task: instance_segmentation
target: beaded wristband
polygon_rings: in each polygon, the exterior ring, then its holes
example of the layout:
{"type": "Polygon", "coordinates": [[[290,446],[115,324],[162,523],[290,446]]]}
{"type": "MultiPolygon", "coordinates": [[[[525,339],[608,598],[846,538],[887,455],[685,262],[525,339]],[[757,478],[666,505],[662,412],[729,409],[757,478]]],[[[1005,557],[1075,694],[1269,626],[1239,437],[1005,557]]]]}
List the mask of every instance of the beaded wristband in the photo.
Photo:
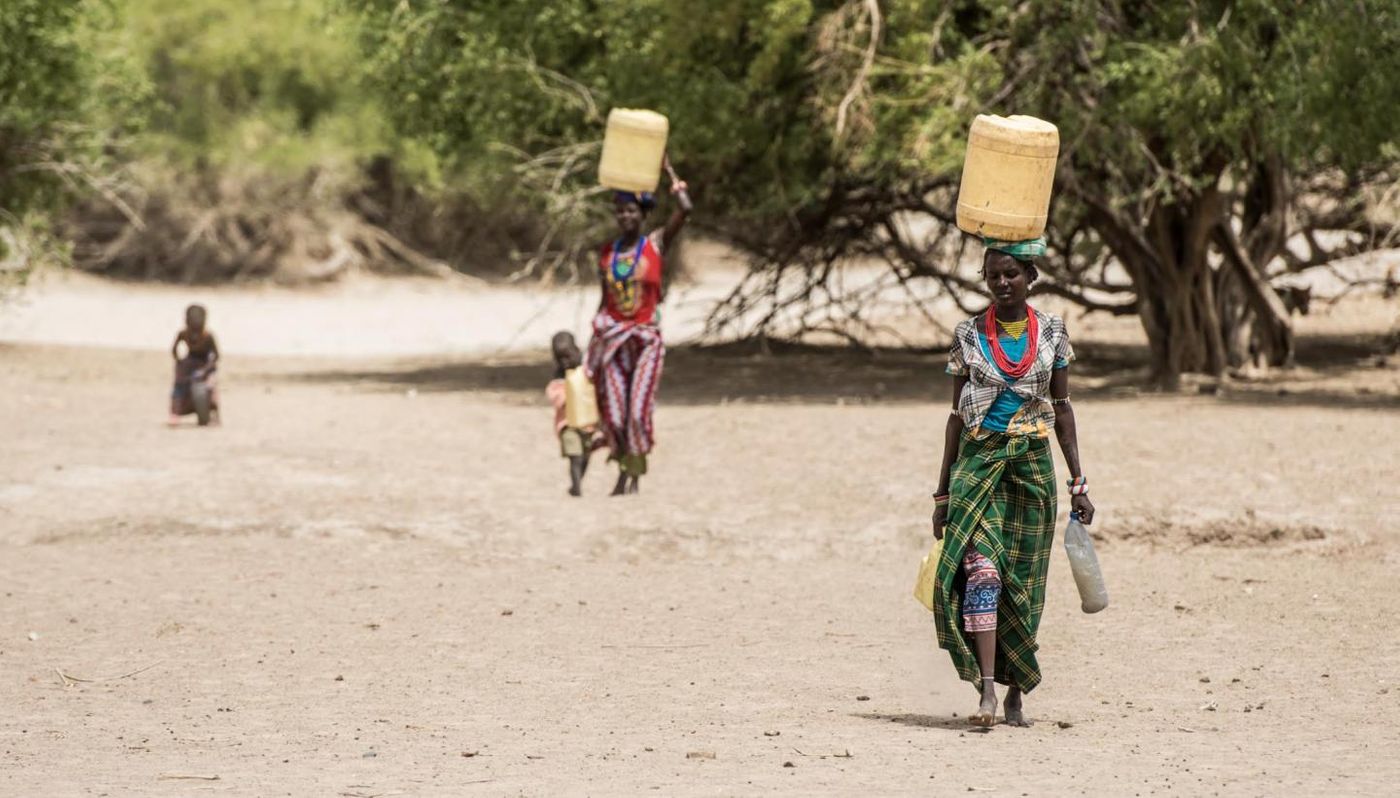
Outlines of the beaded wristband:
{"type": "Polygon", "coordinates": [[[934,494],[933,497],[935,502],[935,506],[938,507],[947,506],[950,501],[950,494],[934,494]]]}
{"type": "Polygon", "coordinates": [[[1084,495],[1088,494],[1088,485],[1086,477],[1081,476],[1067,481],[1067,485],[1071,496],[1084,495]]]}

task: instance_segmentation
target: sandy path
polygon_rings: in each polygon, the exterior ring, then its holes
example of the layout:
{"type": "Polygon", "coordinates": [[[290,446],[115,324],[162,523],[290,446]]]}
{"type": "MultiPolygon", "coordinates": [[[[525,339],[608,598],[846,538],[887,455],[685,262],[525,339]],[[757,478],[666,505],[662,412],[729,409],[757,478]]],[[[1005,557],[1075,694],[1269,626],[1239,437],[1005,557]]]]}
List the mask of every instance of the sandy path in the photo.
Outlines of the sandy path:
{"type": "Polygon", "coordinates": [[[907,593],[925,537],[926,496],[943,412],[920,398],[947,390],[931,361],[756,360],[678,352],[668,367],[654,477],[620,517],[599,468],[583,501],[568,501],[538,392],[548,369],[537,360],[371,362],[231,359],[226,379],[227,427],[168,431],[158,425],[168,366],[162,354],[0,345],[0,417],[7,421],[0,482],[0,795],[692,795],[801,794],[1180,795],[1387,794],[1400,776],[1400,686],[1394,581],[1400,548],[1400,450],[1363,443],[1400,439],[1395,403],[1118,398],[1102,391],[1079,401],[1115,605],[1101,616],[1082,616],[1062,557],[1057,552],[1041,643],[1047,681],[1028,701],[1035,728],[975,734],[961,724],[973,698],[934,645],[928,618],[907,593]],[[128,678],[63,685],[55,669],[82,679],[121,676],[128,678]],[[161,780],[167,775],[219,776],[219,781],[161,780]]]}

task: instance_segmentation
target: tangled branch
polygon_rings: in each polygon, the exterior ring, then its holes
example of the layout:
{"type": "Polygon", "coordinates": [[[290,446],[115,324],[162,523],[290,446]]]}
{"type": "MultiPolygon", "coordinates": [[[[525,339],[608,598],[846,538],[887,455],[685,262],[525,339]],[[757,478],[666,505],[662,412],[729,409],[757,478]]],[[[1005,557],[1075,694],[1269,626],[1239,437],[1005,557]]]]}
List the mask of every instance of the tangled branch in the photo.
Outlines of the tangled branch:
{"type": "Polygon", "coordinates": [[[864,6],[868,16],[870,30],[868,43],[863,55],[861,64],[850,86],[838,106],[835,127],[836,139],[840,140],[845,131],[847,115],[851,106],[865,90],[876,57],[881,36],[882,18],[877,0],[865,0],[864,6]]]}

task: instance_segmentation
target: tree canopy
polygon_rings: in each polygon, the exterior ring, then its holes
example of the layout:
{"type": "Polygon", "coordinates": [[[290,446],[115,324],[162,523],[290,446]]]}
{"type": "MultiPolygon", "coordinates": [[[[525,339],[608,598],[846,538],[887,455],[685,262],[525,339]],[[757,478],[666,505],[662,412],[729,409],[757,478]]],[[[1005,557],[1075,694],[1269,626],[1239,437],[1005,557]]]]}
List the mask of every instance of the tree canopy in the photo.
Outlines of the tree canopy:
{"type": "Polygon", "coordinates": [[[54,170],[56,162],[70,142],[72,128],[86,121],[82,114],[90,98],[91,82],[78,34],[84,15],[83,0],[7,0],[0,8],[0,98],[0,208],[15,219],[35,204],[50,199],[62,176],[54,170]]]}
{"type": "Polygon", "coordinates": [[[1340,255],[1386,243],[1391,230],[1368,219],[1359,200],[1365,186],[1394,169],[1396,133],[1385,112],[1400,100],[1400,5],[1394,0],[1199,0],[1191,3],[1127,4],[1105,0],[851,0],[724,0],[702,4],[665,0],[560,3],[346,0],[362,14],[362,39],[375,83],[398,99],[390,109],[400,130],[427,138],[442,155],[490,172],[515,174],[538,195],[587,185],[603,113],[611,106],[655,107],[672,117],[675,156],[703,193],[711,227],[754,252],[762,270],[799,268],[818,282],[841,257],[882,256],[905,278],[930,277],[972,302],[980,288],[957,274],[949,227],[967,126],[977,112],[1033,114],[1058,123],[1063,144],[1053,217],[1052,290],[1088,307],[1139,314],[1152,344],[1155,370],[1166,383],[1185,371],[1221,372],[1249,361],[1285,364],[1293,352],[1290,324],[1268,277],[1282,259],[1297,269],[1339,253],[1288,251],[1289,240],[1323,229],[1352,233],[1340,255]],[[550,179],[530,182],[531,167],[545,167],[550,179]],[[927,218],[933,226],[905,224],[911,216],[927,218]]]}

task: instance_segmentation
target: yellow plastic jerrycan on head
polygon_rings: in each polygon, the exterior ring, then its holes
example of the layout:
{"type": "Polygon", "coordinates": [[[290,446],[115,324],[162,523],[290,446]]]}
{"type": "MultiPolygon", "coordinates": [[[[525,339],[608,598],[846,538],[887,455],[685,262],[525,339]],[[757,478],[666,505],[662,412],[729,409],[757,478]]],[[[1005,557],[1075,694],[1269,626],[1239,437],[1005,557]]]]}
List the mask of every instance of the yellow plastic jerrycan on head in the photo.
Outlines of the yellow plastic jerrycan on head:
{"type": "Polygon", "coordinates": [[[957,226],[967,233],[1006,240],[1024,240],[1039,237],[1045,230],[1059,147],[1058,131],[1055,125],[1033,117],[1016,115],[1006,117],[980,114],[971,125],[957,208],[957,226]]]}
{"type": "Polygon", "coordinates": [[[585,429],[596,427],[600,420],[594,385],[588,377],[584,369],[580,367],[568,370],[565,374],[565,419],[568,427],[576,429],[585,429]]]}
{"type": "Polygon", "coordinates": [[[659,185],[669,128],[669,120],[664,116],[650,110],[619,109],[610,111],[599,166],[599,183],[605,187],[630,192],[654,192],[659,185]]]}

